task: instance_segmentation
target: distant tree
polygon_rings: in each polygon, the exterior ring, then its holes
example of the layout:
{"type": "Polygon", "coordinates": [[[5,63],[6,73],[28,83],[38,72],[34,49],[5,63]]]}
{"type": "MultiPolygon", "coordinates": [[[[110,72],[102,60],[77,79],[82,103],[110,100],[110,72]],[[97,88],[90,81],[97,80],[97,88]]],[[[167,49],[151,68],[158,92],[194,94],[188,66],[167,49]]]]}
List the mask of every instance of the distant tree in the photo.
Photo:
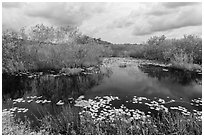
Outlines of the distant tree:
{"type": "Polygon", "coordinates": [[[149,39],[147,43],[149,44],[147,45],[158,45],[166,39],[166,36],[164,35],[160,36],[161,37],[157,36],[154,36],[149,39]]]}

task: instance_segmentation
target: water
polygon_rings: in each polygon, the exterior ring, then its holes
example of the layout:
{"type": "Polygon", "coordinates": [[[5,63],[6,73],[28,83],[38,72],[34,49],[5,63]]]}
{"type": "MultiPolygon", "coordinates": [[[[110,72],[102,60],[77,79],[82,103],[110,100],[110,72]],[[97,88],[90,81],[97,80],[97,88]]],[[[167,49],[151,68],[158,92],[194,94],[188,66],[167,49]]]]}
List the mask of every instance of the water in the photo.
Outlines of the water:
{"type": "Polygon", "coordinates": [[[64,105],[69,104],[83,108],[81,113],[84,113],[84,110],[89,111],[93,114],[93,118],[101,120],[105,114],[111,116],[111,114],[116,112],[119,113],[124,113],[130,116],[138,116],[133,112],[139,112],[136,114],[147,115],[153,115],[158,113],[156,112],[162,109],[167,110],[180,111],[184,114],[188,115],[189,113],[193,113],[201,115],[202,107],[202,84],[201,86],[202,76],[200,73],[180,70],[171,68],[152,65],[145,65],[139,60],[123,60],[117,59],[112,62],[109,60],[100,67],[100,71],[95,71],[95,73],[91,73],[83,72],[78,75],[70,76],[64,75],[60,75],[54,72],[47,73],[39,72],[28,74],[21,74],[16,76],[12,75],[3,75],[3,107],[4,111],[10,111],[16,119],[22,119],[26,116],[31,119],[37,124],[37,120],[42,118],[45,110],[54,115],[59,113],[64,105]],[[122,63],[124,65],[118,65],[122,63]]]}

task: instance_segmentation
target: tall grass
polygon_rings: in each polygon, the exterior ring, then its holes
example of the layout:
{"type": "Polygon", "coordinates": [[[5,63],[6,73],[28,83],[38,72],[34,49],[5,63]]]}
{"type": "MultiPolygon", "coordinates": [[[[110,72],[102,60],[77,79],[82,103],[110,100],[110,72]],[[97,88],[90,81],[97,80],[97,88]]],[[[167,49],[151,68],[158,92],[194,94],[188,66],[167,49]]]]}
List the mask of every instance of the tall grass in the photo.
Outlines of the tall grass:
{"type": "Polygon", "coordinates": [[[81,125],[80,120],[80,119],[77,108],[71,108],[71,106],[69,105],[64,107],[63,107],[61,112],[59,113],[57,112],[53,115],[46,113],[44,118],[43,118],[41,122],[42,126],[41,129],[43,129],[52,134],[80,134],[80,132],[79,130],[81,125]]]}
{"type": "Polygon", "coordinates": [[[31,124],[29,120],[30,119],[26,119],[24,122],[20,120],[15,120],[14,116],[12,116],[14,115],[8,112],[3,112],[2,115],[2,135],[44,135],[49,134],[49,133],[42,129],[43,130],[37,131],[33,130],[31,126],[31,124]]]}
{"type": "MultiPolygon", "coordinates": [[[[10,132],[3,130],[3,134],[10,134],[8,133],[17,134],[22,134],[20,133],[29,134],[33,133],[38,134],[59,134],[74,135],[78,134],[83,135],[165,135],[193,135],[202,134],[202,122],[193,115],[187,116],[180,113],[172,112],[163,112],[159,113],[158,117],[149,117],[144,119],[140,119],[136,120],[136,119],[131,120],[124,116],[117,116],[114,120],[106,119],[101,121],[97,121],[91,117],[91,113],[84,113],[83,115],[79,115],[77,108],[73,108],[69,106],[63,107],[61,112],[54,115],[50,115],[49,113],[45,113],[45,117],[41,121],[41,126],[39,131],[29,130],[32,128],[24,128],[26,129],[30,129],[22,132],[18,131],[10,125],[2,125],[3,129],[7,128],[10,129],[10,132]]],[[[22,125],[15,125],[22,129],[26,126],[21,124],[22,125]]]]}

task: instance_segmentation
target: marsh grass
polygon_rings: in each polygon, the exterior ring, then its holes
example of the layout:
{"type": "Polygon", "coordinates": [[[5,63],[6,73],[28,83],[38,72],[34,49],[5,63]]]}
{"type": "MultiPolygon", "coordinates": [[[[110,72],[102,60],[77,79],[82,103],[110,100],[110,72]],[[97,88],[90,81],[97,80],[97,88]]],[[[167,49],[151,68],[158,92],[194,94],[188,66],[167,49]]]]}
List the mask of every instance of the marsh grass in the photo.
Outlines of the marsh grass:
{"type": "Polygon", "coordinates": [[[2,134],[47,134],[54,135],[58,134],[69,135],[77,135],[75,134],[84,135],[163,135],[198,135],[202,135],[202,121],[198,119],[193,115],[186,116],[180,113],[174,112],[173,111],[169,112],[159,112],[157,117],[150,117],[143,119],[134,119],[130,120],[130,119],[122,115],[117,117],[113,120],[107,119],[109,118],[99,121],[92,118],[90,113],[84,113],[83,115],[79,115],[79,108],[69,106],[62,106],[60,113],[53,115],[47,112],[43,113],[45,115],[41,121],[41,126],[38,130],[34,130],[29,127],[29,121],[24,123],[14,122],[13,116],[8,119],[8,115],[3,116],[2,129],[2,134]]]}
{"type": "Polygon", "coordinates": [[[7,112],[8,113],[3,113],[2,116],[2,135],[44,135],[49,133],[44,130],[43,129],[38,131],[32,129],[31,127],[31,123],[29,119],[25,118],[25,121],[24,122],[19,119],[16,120],[12,114],[7,112]]]}
{"type": "Polygon", "coordinates": [[[61,112],[56,114],[52,115],[48,113],[47,114],[42,120],[41,123],[43,128],[48,132],[52,134],[79,134],[80,124],[80,120],[79,115],[77,109],[78,108],[71,108],[71,106],[69,105],[67,106],[63,106],[61,112]]]}
{"type": "MultiPolygon", "coordinates": [[[[107,119],[103,121],[99,121],[97,122],[87,114],[86,116],[81,116],[79,120],[80,120],[79,125],[81,125],[74,128],[74,124],[72,124],[76,122],[73,118],[70,123],[69,121],[69,126],[65,126],[67,123],[64,121],[66,120],[51,121],[55,123],[51,123],[54,124],[61,122],[60,123],[61,126],[58,124],[52,127],[52,129],[54,128],[55,134],[67,134],[96,135],[131,135],[135,134],[140,135],[146,135],[167,134],[175,134],[179,135],[196,134],[200,134],[202,133],[201,122],[200,122],[194,117],[193,116],[187,117],[180,114],[163,113],[160,119],[150,118],[143,120],[137,120],[129,121],[127,118],[123,117],[119,117],[116,119],[112,121],[110,121],[107,119]],[[55,127],[58,127],[56,131],[55,127]]],[[[63,118],[59,115],[58,119],[59,119],[63,118]]]]}

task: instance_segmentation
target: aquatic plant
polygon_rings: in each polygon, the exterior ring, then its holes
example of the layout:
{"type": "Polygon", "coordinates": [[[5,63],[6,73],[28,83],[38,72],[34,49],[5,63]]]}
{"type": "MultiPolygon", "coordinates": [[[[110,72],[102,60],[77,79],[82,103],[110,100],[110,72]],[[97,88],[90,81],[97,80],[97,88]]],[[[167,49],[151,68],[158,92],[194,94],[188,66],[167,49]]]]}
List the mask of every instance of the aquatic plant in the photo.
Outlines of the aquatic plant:
{"type": "MultiPolygon", "coordinates": [[[[134,96],[133,99],[128,101],[129,102],[139,104],[143,103],[150,108],[148,112],[144,112],[137,109],[130,109],[123,104],[118,108],[113,107],[111,104],[112,101],[120,101],[119,97],[110,96],[106,96],[102,97],[96,96],[95,98],[86,100],[86,99],[83,95],[78,97],[75,101],[75,106],[68,104],[63,103],[61,99],[58,102],[58,111],[51,114],[45,109],[42,110],[43,119],[39,120],[41,126],[35,130],[30,127],[29,118],[27,123],[20,123],[14,121],[13,112],[22,113],[26,110],[26,111],[30,111],[25,108],[14,107],[10,109],[4,109],[3,112],[3,119],[6,123],[7,118],[5,116],[12,118],[11,123],[21,129],[20,132],[17,132],[16,128],[11,128],[9,132],[8,130],[3,131],[3,134],[69,134],[73,135],[77,134],[82,135],[131,135],[133,134],[142,135],[176,134],[177,135],[198,134],[202,134],[202,111],[194,110],[191,112],[183,106],[172,106],[167,109],[163,104],[176,101],[172,99],[167,102],[161,98],[157,98],[155,101],[145,97],[140,97],[134,96]],[[152,110],[157,111],[157,115],[153,115],[152,110]]],[[[30,96],[25,98],[27,99],[21,98],[16,99],[12,102],[25,103],[30,100],[36,101],[40,101],[39,103],[43,104],[44,101],[41,96],[30,96]]],[[[191,101],[191,105],[202,105],[202,101],[201,98],[196,98],[191,101]]],[[[3,129],[9,128],[12,125],[4,124],[3,129]]],[[[47,99],[45,103],[49,103],[47,99]]],[[[170,99],[169,97],[166,98],[170,99]]]]}

